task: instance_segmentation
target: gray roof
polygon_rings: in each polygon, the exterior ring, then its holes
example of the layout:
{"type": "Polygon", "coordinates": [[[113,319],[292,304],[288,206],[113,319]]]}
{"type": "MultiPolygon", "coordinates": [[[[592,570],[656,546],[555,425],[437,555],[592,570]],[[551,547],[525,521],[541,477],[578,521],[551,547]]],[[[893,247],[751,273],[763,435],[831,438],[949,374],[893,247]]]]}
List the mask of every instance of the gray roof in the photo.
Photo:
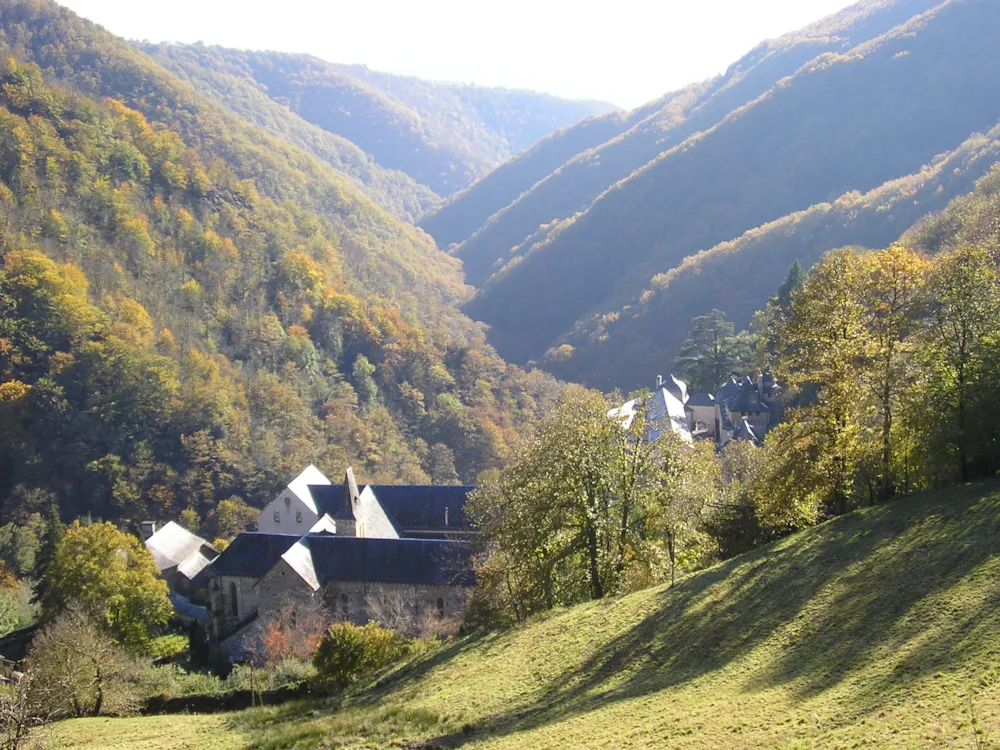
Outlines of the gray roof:
{"type": "MultiPolygon", "coordinates": [[[[446,529],[469,530],[471,525],[465,514],[465,505],[468,494],[476,488],[471,485],[369,485],[379,502],[396,525],[406,533],[446,529]],[[447,509],[447,524],[444,518],[447,509]]],[[[332,499],[333,507],[336,507],[336,498],[344,498],[344,485],[331,485],[327,491],[332,499]]]]}
{"type": "Polygon", "coordinates": [[[728,399],[728,405],[731,411],[743,413],[752,412],[763,412],[768,411],[768,406],[761,401],[756,385],[747,377],[741,385],[740,391],[734,398],[728,399]]]}
{"type": "Polygon", "coordinates": [[[309,489],[316,504],[319,516],[326,514],[335,519],[341,519],[354,520],[354,513],[344,485],[310,485],[309,489]]]}
{"type": "Polygon", "coordinates": [[[413,539],[376,539],[309,534],[298,541],[295,548],[282,557],[306,580],[321,585],[328,580],[425,585],[474,585],[474,577],[471,567],[471,549],[467,543],[454,541],[413,539]]]}
{"type": "Polygon", "coordinates": [[[278,534],[255,532],[245,532],[238,535],[214,562],[211,569],[214,575],[245,576],[259,578],[269,571],[287,550],[299,540],[300,534],[278,534]]]}
{"type": "Polygon", "coordinates": [[[171,521],[158,530],[145,541],[145,545],[150,552],[160,572],[175,568],[189,579],[193,579],[199,572],[218,556],[218,551],[205,540],[171,521]]]}
{"type": "Polygon", "coordinates": [[[736,427],[734,431],[733,438],[735,440],[750,440],[758,444],[760,441],[754,430],[745,417],[744,417],[736,427]]]}
{"type": "Polygon", "coordinates": [[[685,405],[688,406],[700,406],[711,407],[715,405],[716,401],[715,397],[709,393],[696,393],[691,395],[685,405]]]}

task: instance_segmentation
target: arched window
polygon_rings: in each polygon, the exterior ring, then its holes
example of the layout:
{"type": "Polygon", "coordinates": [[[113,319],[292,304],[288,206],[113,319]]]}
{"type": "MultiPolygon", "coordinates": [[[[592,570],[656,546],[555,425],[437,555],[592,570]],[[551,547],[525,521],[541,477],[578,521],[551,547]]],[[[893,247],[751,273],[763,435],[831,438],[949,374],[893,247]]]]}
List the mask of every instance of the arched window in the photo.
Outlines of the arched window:
{"type": "Polygon", "coordinates": [[[436,605],[437,611],[437,615],[438,619],[443,619],[445,610],[445,607],[443,598],[438,598],[436,605]]]}
{"type": "Polygon", "coordinates": [[[231,582],[230,585],[231,609],[231,614],[234,618],[238,616],[238,608],[237,587],[235,582],[231,582]]]}
{"type": "Polygon", "coordinates": [[[303,519],[303,515],[301,510],[297,511],[296,512],[296,522],[301,523],[303,519]]]}
{"type": "Polygon", "coordinates": [[[273,512],[273,520],[276,522],[280,522],[280,510],[276,508],[273,512]]]}
{"type": "Polygon", "coordinates": [[[343,621],[346,622],[349,620],[349,597],[345,594],[341,594],[340,600],[341,608],[341,616],[343,621]]]}

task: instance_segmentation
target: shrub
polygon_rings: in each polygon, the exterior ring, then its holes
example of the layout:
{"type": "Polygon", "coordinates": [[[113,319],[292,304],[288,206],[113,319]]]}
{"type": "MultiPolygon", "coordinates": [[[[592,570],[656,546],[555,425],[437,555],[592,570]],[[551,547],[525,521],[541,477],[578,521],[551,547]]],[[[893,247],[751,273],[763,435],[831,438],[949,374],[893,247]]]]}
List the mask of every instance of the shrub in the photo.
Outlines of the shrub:
{"type": "Polygon", "coordinates": [[[327,631],[320,643],[313,661],[320,682],[330,688],[340,690],[359,678],[390,665],[407,654],[409,647],[408,641],[397,633],[372,622],[360,627],[347,623],[333,625],[327,631]]]}
{"type": "Polygon", "coordinates": [[[142,672],[141,679],[141,685],[146,696],[177,696],[203,694],[213,694],[223,692],[226,688],[221,680],[213,674],[204,672],[191,672],[186,670],[179,664],[153,665],[142,672]]]}
{"type": "Polygon", "coordinates": [[[187,636],[179,634],[168,634],[155,638],[151,641],[149,649],[149,655],[155,660],[172,658],[180,655],[188,649],[189,644],[189,640],[187,636]]]}
{"type": "Polygon", "coordinates": [[[27,663],[34,676],[31,686],[31,701],[46,714],[54,718],[107,714],[126,714],[138,708],[139,698],[136,694],[138,671],[136,663],[115,641],[102,622],[78,605],[73,604],[35,636],[28,653],[27,663]]]}
{"type": "Polygon", "coordinates": [[[317,676],[317,671],[311,663],[294,659],[286,659],[271,667],[253,669],[253,681],[251,681],[251,666],[247,664],[236,664],[225,681],[225,689],[230,690],[248,690],[252,688],[260,690],[271,690],[283,687],[296,685],[311,679],[317,676]]]}

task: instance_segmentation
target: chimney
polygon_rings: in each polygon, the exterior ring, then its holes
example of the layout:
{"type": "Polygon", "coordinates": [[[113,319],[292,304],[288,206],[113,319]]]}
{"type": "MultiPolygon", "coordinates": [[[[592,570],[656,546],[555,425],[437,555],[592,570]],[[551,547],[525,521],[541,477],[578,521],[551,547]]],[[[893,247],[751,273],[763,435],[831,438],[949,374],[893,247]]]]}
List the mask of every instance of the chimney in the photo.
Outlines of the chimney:
{"type": "Polygon", "coordinates": [[[656,384],[656,388],[658,389],[662,388],[663,384],[663,379],[662,375],[657,375],[656,384]]]}
{"type": "Polygon", "coordinates": [[[142,521],[140,525],[141,536],[144,541],[149,539],[156,531],[156,525],[155,521],[142,521]]]}

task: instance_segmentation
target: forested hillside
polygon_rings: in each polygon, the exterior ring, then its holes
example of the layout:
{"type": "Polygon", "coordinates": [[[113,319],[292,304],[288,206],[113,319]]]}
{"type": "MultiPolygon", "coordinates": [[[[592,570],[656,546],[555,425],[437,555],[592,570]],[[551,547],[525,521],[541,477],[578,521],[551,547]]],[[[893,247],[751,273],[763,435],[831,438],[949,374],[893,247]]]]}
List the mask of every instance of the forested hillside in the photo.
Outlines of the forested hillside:
{"type": "Polygon", "coordinates": [[[454,310],[467,293],[457,262],[440,252],[424,234],[381,210],[330,165],[239,120],[124,42],[51,2],[7,2],[0,11],[0,44],[6,59],[0,77],[0,499],[5,519],[24,518],[56,501],[68,516],[87,514],[126,521],[173,517],[185,509],[210,522],[221,499],[259,503],[311,461],[333,475],[352,463],[363,481],[412,482],[468,480],[498,461],[507,439],[533,421],[559,391],[551,377],[510,368],[485,345],[479,327],[454,310]]]}
{"type": "Polygon", "coordinates": [[[970,192],[978,180],[978,194],[983,201],[996,200],[1000,187],[1000,125],[985,134],[974,135],[954,151],[944,154],[915,174],[886,183],[865,194],[854,191],[746,232],[740,237],[687,257],[670,271],[654,276],[647,289],[618,311],[594,316],[580,324],[562,343],[547,352],[543,367],[559,376],[607,388],[613,383],[624,388],[642,387],[647,379],[642,374],[662,369],[670,354],[679,350],[693,318],[721,308],[738,330],[749,326],[762,301],[775,292],[791,265],[797,261],[807,269],[827,251],[844,246],[884,247],[897,240],[902,233],[927,214],[942,209],[950,199],[970,192]]]}
{"type": "Polygon", "coordinates": [[[252,87],[304,121],[346,139],[371,156],[380,167],[401,172],[444,197],[461,189],[492,168],[557,129],[613,108],[607,103],[571,101],[532,92],[438,83],[376,72],[362,66],[330,63],[308,55],[245,51],[195,45],[160,45],[139,45],[163,65],[235,111],[262,126],[282,118],[277,112],[265,116],[246,89],[252,87]]]}
{"type": "Polygon", "coordinates": [[[479,226],[485,226],[456,253],[465,261],[469,282],[479,286],[497,261],[506,262],[512,250],[543,225],[549,225],[586,209],[601,193],[692,134],[715,125],[731,111],[757,98],[784,77],[793,74],[800,66],[823,52],[843,52],[882,33],[937,4],[940,0],[868,0],[792,34],[759,45],[715,79],[687,87],[634,110],[625,118],[618,118],[619,128],[599,142],[593,129],[584,123],[554,136],[549,146],[538,145],[533,151],[554,152],[563,158],[545,171],[525,168],[534,165],[531,152],[495,171],[421,223],[443,247],[468,239],[479,226]]]}
{"type": "Polygon", "coordinates": [[[765,303],[794,259],[808,263],[837,243],[885,244],[924,214],[966,190],[989,168],[995,154],[980,141],[1000,120],[997,83],[989,73],[1000,7],[981,0],[868,0],[794,34],[760,45],[718,79],[684,89],[628,116],[613,139],[594,147],[586,132],[596,134],[599,119],[559,132],[458,195],[420,224],[463,261],[467,281],[479,289],[465,311],[490,325],[490,340],[504,356],[518,362],[539,361],[562,376],[603,387],[638,385],[641,372],[663,367],[674,357],[693,317],[717,307],[742,324],[765,303]],[[575,137],[584,150],[540,179],[540,172],[575,137]],[[778,248],[771,244],[776,231],[788,231],[778,248]],[[474,221],[484,222],[463,240],[474,221]]]}
{"type": "Polygon", "coordinates": [[[443,200],[432,190],[403,172],[384,168],[375,163],[363,150],[349,140],[307,121],[283,104],[271,99],[255,81],[229,68],[220,49],[201,46],[179,47],[165,45],[145,45],[145,49],[156,61],[206,95],[245,120],[290,143],[310,152],[350,178],[373,202],[412,223],[443,200]]]}

